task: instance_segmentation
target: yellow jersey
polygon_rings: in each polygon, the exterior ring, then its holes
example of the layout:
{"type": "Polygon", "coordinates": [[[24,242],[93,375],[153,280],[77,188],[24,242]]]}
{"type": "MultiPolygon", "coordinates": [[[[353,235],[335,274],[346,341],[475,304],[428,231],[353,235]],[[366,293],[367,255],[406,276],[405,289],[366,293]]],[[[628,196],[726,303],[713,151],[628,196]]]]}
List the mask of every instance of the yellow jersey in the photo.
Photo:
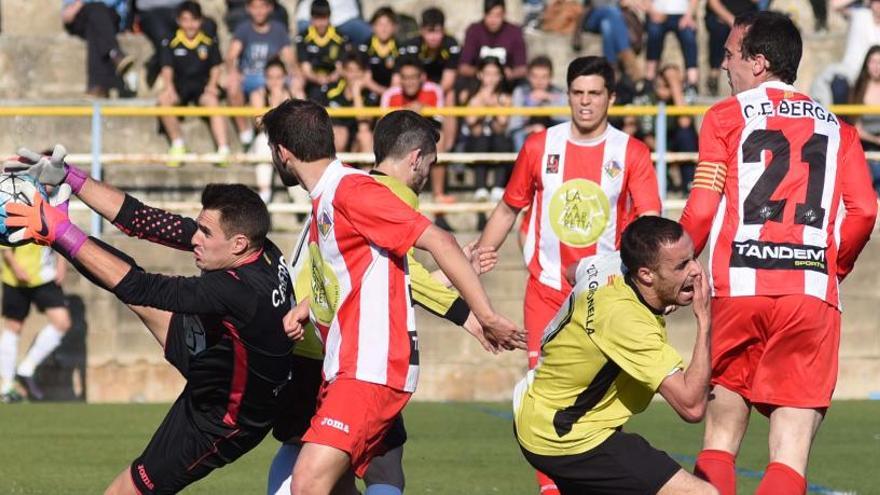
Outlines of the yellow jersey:
{"type": "Polygon", "coordinates": [[[535,454],[551,456],[579,454],[597,447],[632,416],[645,409],[663,380],[671,374],[683,368],[683,362],[676,350],[668,344],[664,319],[643,302],[634,288],[620,275],[614,275],[598,283],[579,279],[568,300],[544,334],[540,361],[530,382],[526,382],[514,399],[515,425],[519,443],[527,450],[535,454]]]}
{"type": "Polygon", "coordinates": [[[16,263],[24,269],[28,276],[28,283],[23,283],[18,280],[10,267],[7,263],[3,263],[1,279],[4,284],[15,287],[35,287],[55,281],[57,272],[57,257],[51,247],[34,244],[27,244],[16,247],[3,247],[2,251],[11,250],[16,263]]]}
{"type": "MultiPolygon", "coordinates": [[[[407,254],[413,301],[439,316],[446,315],[453,307],[459,295],[432,277],[429,271],[414,259],[412,248],[407,254]]],[[[312,276],[307,268],[311,266],[308,261],[307,234],[308,230],[304,228],[291,259],[290,272],[294,282],[294,297],[300,299],[310,296],[312,276]]],[[[373,178],[387,187],[398,197],[415,210],[419,210],[419,200],[417,194],[405,184],[397,179],[374,170],[371,174],[373,178]]],[[[317,331],[310,321],[305,329],[305,338],[294,347],[293,354],[314,359],[323,359],[323,347],[317,331]]]]}

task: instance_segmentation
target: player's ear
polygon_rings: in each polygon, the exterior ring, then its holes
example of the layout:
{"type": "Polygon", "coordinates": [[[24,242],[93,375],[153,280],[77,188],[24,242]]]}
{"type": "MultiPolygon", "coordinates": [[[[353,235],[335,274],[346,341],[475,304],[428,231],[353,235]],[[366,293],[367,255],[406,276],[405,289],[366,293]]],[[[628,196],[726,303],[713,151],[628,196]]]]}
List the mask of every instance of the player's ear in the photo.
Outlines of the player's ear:
{"type": "Polygon", "coordinates": [[[245,253],[249,250],[250,246],[250,241],[246,235],[242,234],[234,234],[232,241],[232,250],[235,255],[241,255],[245,253]]]}
{"type": "Polygon", "coordinates": [[[636,274],[636,278],[644,285],[649,286],[653,284],[654,278],[654,272],[649,268],[644,266],[637,269],[636,274]]]}
{"type": "Polygon", "coordinates": [[[421,149],[415,149],[408,153],[407,158],[407,162],[411,170],[415,170],[418,166],[419,162],[422,157],[421,153],[421,149]]]}

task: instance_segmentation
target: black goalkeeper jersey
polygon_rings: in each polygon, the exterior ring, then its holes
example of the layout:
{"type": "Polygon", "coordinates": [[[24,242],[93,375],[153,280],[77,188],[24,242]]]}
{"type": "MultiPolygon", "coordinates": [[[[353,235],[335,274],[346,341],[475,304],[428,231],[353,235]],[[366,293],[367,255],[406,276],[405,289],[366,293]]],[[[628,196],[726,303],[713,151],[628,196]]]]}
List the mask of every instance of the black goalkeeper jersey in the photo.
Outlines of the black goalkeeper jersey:
{"type": "MultiPolygon", "coordinates": [[[[188,399],[188,408],[199,427],[207,431],[221,432],[230,428],[269,428],[278,410],[278,393],[290,378],[292,341],[284,334],[283,317],[291,309],[292,287],[286,263],[279,249],[267,239],[263,249],[235,268],[207,272],[191,277],[159,275],[132,269],[113,290],[118,298],[128,304],[152,307],[174,312],[166,341],[165,356],[188,379],[183,395],[188,399]]],[[[191,239],[197,228],[195,220],[144,205],[128,195],[114,223],[127,234],[183,250],[192,250],[191,239]]]]}

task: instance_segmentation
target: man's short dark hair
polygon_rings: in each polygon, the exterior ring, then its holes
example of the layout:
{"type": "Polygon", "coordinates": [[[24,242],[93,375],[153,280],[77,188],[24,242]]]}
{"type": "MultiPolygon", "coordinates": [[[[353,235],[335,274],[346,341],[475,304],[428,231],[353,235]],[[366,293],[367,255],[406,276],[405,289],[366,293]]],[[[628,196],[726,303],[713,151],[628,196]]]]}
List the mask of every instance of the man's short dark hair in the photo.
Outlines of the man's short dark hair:
{"type": "Polygon", "coordinates": [[[370,20],[370,24],[374,24],[379,18],[384,17],[388,18],[393,24],[398,24],[398,15],[391,7],[386,5],[378,8],[373,14],[370,20]]]}
{"type": "Polygon", "coordinates": [[[284,63],[279,56],[276,55],[268,60],[265,67],[264,72],[267,72],[269,68],[274,67],[279,67],[285,75],[287,73],[287,69],[284,63]]]}
{"type": "Polygon", "coordinates": [[[575,59],[569,64],[567,74],[567,84],[570,90],[572,82],[580,76],[597,75],[603,78],[605,86],[609,93],[613,93],[615,86],[615,77],[613,68],[606,58],[599,56],[583,56],[575,59]]]}
{"type": "Polygon", "coordinates": [[[445,23],[445,15],[442,10],[436,7],[431,7],[424,10],[421,15],[421,22],[420,26],[423,28],[433,28],[438,27],[443,28],[445,23]]]}
{"type": "Polygon", "coordinates": [[[185,12],[189,14],[196,19],[201,19],[203,16],[202,9],[199,3],[195,1],[190,0],[186,0],[179,4],[176,10],[176,17],[180,17],[185,12]]]}
{"type": "Polygon", "coordinates": [[[545,68],[549,70],[552,75],[553,69],[553,65],[552,61],[548,56],[544,55],[538,55],[531,60],[528,64],[527,69],[530,70],[534,68],[545,68]]]}
{"type": "Polygon", "coordinates": [[[374,130],[374,150],[376,165],[389,158],[399,159],[416,149],[420,149],[422,155],[437,152],[436,144],[439,139],[440,135],[433,121],[411,110],[397,110],[384,115],[376,124],[374,130]]]}
{"type": "Polygon", "coordinates": [[[395,71],[399,73],[403,68],[408,66],[417,68],[420,72],[424,72],[424,68],[423,64],[420,59],[416,56],[411,54],[407,54],[401,56],[397,58],[395,66],[395,71]]]}
{"type": "Polygon", "coordinates": [[[358,50],[351,49],[344,52],[340,59],[340,63],[343,67],[350,63],[356,63],[360,68],[364,70],[368,69],[369,62],[368,58],[366,54],[358,50]]]}
{"type": "Polygon", "coordinates": [[[227,238],[237,234],[245,235],[250,241],[253,246],[259,248],[263,246],[270,227],[270,217],[265,204],[256,192],[241,184],[218,184],[214,183],[206,186],[202,193],[201,201],[203,209],[214,210],[220,213],[220,224],[227,238]]]}
{"type": "Polygon", "coordinates": [[[282,146],[292,153],[298,160],[308,162],[335,157],[332,124],[325,108],[309,100],[291,99],[282,103],[262,116],[261,125],[265,131],[271,144],[282,146]]]}
{"type": "Polygon", "coordinates": [[[777,12],[768,11],[744,13],[736,17],[734,25],[745,29],[741,47],[743,58],[748,59],[760,54],[764,56],[769,63],[769,71],[787,84],[793,84],[797,77],[797,73],[803,50],[802,38],[796,26],[788,16],[777,12]]]}
{"type": "Polygon", "coordinates": [[[331,13],[331,8],[328,0],[314,0],[310,8],[310,16],[313,18],[326,18],[330,17],[331,13]]]}
{"type": "Polygon", "coordinates": [[[493,8],[500,6],[501,8],[506,10],[505,0],[484,0],[484,14],[488,14],[493,8]]]}
{"type": "Polygon", "coordinates": [[[620,244],[622,261],[630,273],[634,273],[641,267],[652,269],[656,268],[658,260],[658,252],[662,246],[676,243],[684,234],[684,230],[678,222],[657,216],[644,216],[633,221],[623,232],[620,244]]]}

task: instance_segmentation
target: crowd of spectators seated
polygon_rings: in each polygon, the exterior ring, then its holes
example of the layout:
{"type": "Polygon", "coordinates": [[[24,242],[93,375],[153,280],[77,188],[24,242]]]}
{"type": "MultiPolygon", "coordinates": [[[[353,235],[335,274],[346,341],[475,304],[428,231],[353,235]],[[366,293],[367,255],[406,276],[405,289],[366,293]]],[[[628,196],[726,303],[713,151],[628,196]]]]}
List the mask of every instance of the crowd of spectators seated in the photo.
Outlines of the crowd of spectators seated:
{"type": "MultiPolygon", "coordinates": [[[[159,83],[158,105],[218,106],[224,98],[232,106],[271,107],[290,97],[308,98],[331,108],[421,108],[450,106],[493,107],[565,106],[566,90],[552,85],[554,65],[545,54],[528,54],[524,32],[538,28],[546,11],[544,0],[523,0],[524,27],[508,18],[506,0],[483,0],[482,18],[468,26],[461,43],[446,29],[444,12],[438,7],[427,7],[411,25],[390,6],[378,7],[366,21],[357,0],[301,0],[292,15],[274,0],[228,0],[223,21],[232,41],[221,55],[216,22],[203,15],[198,2],[190,0],[63,0],[62,15],[65,29],[88,42],[88,93],[101,98],[116,90],[122,97],[132,92],[127,78],[134,60],[122,51],[115,36],[133,25],[149,39],[155,52],[146,64],[147,84],[159,83]]],[[[768,8],[768,0],[707,0],[703,25],[697,23],[698,0],[584,0],[571,33],[572,46],[579,51],[583,31],[601,35],[601,53],[618,68],[617,104],[644,103],[692,104],[699,91],[697,29],[707,29],[709,72],[705,78],[705,97],[718,96],[724,43],[737,14],[768,8]],[[676,35],[685,66],[681,67],[660,61],[668,32],[676,35]]],[[[847,15],[850,25],[844,58],[824,71],[812,91],[825,103],[857,102],[880,105],[880,48],[880,0],[865,0],[865,6],[845,0],[831,0],[831,8],[847,15]]],[[[498,152],[519,150],[526,136],[560,121],[549,117],[474,116],[463,118],[436,118],[442,131],[439,151],[498,152]]],[[[371,152],[373,117],[334,117],[334,135],[338,151],[371,152]]],[[[511,165],[474,165],[473,187],[475,200],[499,200],[511,165]]],[[[668,120],[667,150],[696,151],[697,127],[692,117],[673,117],[668,120]]],[[[170,142],[170,166],[178,166],[187,150],[177,117],[162,117],[162,127],[170,142]]],[[[236,117],[235,126],[241,147],[264,154],[268,148],[265,137],[256,135],[252,119],[236,117]]],[[[652,117],[616,119],[616,125],[653,145],[655,139],[652,117]]],[[[209,119],[221,166],[228,162],[227,120],[218,116],[209,119]]],[[[867,148],[880,150],[880,121],[868,115],[856,121],[867,148]]],[[[446,192],[446,167],[433,168],[430,188],[436,202],[454,202],[446,192]]],[[[260,193],[268,202],[272,189],[272,166],[264,164],[256,168],[260,193]]],[[[827,29],[827,0],[811,0],[816,18],[814,27],[819,33],[827,29]]],[[[674,183],[686,194],[693,174],[693,164],[684,165],[674,183]]],[[[872,164],[880,178],[880,162],[872,164]]]]}

